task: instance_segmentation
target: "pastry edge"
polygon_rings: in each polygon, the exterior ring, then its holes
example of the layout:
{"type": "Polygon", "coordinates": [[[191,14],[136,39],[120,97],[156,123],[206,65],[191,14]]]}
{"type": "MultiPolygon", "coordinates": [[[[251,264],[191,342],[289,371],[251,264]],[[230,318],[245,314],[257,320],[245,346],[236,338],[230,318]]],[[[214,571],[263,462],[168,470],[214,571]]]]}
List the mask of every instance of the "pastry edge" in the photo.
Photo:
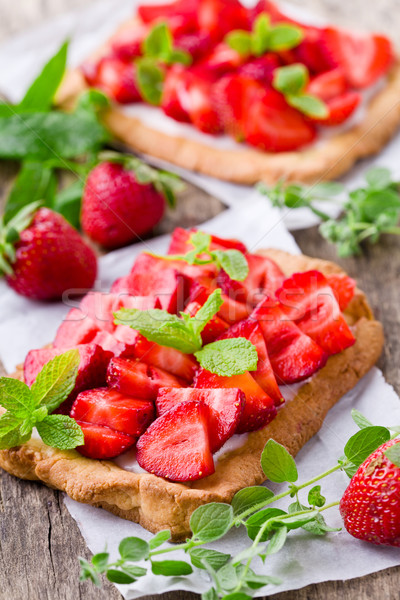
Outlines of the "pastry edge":
{"type": "MultiPolygon", "coordinates": [[[[301,387],[295,397],[281,408],[275,420],[261,430],[249,434],[246,442],[239,448],[228,453],[219,459],[215,473],[209,477],[187,485],[169,482],[152,474],[137,474],[123,470],[111,461],[99,461],[85,458],[75,451],[61,451],[47,446],[39,440],[33,439],[21,446],[0,452],[0,466],[11,474],[24,479],[41,481],[50,487],[64,491],[74,500],[105,509],[118,516],[137,523],[154,533],[165,528],[171,530],[173,540],[178,541],[190,535],[189,520],[191,514],[198,506],[211,502],[230,502],[234,494],[243,487],[261,484],[265,479],[260,466],[261,452],[268,439],[272,438],[282,444],[294,455],[318,432],[329,409],[365,375],[378,359],[383,346],[383,334],[381,324],[373,319],[371,310],[363,293],[358,290],[346,314],[355,329],[356,343],[352,347],[329,359],[326,366],[301,387]]],[[[317,269],[325,273],[342,272],[341,268],[333,263],[300,255],[296,256],[277,250],[259,251],[274,259],[287,275],[297,271],[317,269]]],[[[14,376],[23,377],[20,370],[14,376]]]]}

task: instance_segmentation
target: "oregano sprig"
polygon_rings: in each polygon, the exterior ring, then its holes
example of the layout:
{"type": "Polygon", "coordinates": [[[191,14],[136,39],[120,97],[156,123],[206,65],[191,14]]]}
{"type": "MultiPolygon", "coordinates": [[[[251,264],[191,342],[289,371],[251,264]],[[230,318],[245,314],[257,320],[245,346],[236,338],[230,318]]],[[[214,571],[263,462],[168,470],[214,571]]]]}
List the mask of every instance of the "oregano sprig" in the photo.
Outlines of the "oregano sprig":
{"type": "Polygon", "coordinates": [[[306,88],[309,81],[309,75],[307,67],[301,63],[296,63],[291,65],[280,67],[274,70],[274,75],[272,84],[275,89],[283,94],[288,104],[311,118],[326,119],[329,114],[327,106],[321,99],[314,95],[307,93],[306,88]]]}
{"type": "Polygon", "coordinates": [[[23,444],[31,438],[34,426],[44,442],[48,445],[63,450],[71,449],[84,444],[83,432],[77,422],[68,416],[59,414],[51,414],[68,396],[74,387],[80,361],[79,352],[74,349],[57,356],[47,363],[40,372],[31,388],[17,379],[4,377],[0,377],[0,405],[7,411],[0,416],[0,449],[6,449],[23,444]]]}

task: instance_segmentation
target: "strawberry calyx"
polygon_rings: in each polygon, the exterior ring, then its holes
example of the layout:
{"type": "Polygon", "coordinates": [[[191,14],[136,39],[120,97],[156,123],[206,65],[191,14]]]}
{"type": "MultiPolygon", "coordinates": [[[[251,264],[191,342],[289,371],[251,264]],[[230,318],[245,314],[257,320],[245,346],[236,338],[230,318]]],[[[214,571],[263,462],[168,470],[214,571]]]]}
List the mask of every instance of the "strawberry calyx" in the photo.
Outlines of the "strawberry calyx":
{"type": "Polygon", "coordinates": [[[22,208],[13,218],[6,222],[3,215],[0,220],[0,276],[7,275],[12,275],[13,271],[12,265],[16,259],[15,245],[20,238],[20,234],[30,225],[37,210],[42,205],[42,201],[36,201],[22,208]]]}

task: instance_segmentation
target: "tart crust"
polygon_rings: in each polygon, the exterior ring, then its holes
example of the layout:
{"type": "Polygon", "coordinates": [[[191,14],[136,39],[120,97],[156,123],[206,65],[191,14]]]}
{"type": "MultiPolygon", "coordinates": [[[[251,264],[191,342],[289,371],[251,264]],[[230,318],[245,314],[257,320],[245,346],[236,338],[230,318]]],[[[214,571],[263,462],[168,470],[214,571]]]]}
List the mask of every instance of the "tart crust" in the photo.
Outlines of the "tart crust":
{"type": "MultiPolygon", "coordinates": [[[[201,480],[185,484],[173,483],[149,473],[137,474],[122,469],[112,462],[84,458],[76,451],[62,451],[46,446],[42,441],[34,439],[18,447],[0,451],[0,466],[11,474],[24,479],[41,481],[50,487],[64,491],[74,500],[105,509],[118,516],[138,523],[152,532],[170,528],[175,542],[190,535],[189,518],[194,509],[207,502],[230,502],[234,494],[242,487],[261,484],[265,478],[260,466],[260,456],[266,441],[271,438],[284,445],[292,455],[296,454],[312,436],[318,432],[329,409],[365,375],[378,359],[383,346],[382,326],[374,318],[364,293],[358,289],[345,314],[355,333],[356,343],[341,353],[330,357],[325,367],[313,376],[310,381],[301,386],[294,398],[280,408],[277,417],[263,429],[250,433],[242,446],[219,457],[214,474],[201,480]]],[[[288,277],[295,272],[316,269],[326,274],[343,272],[337,264],[301,255],[297,256],[278,250],[272,249],[258,252],[274,259],[288,277]]],[[[12,376],[23,379],[21,366],[12,376]]]]}
{"type": "MultiPolygon", "coordinates": [[[[132,151],[137,152],[161,159],[181,167],[220,179],[249,185],[262,181],[272,185],[282,178],[286,180],[313,184],[319,180],[330,180],[338,177],[350,170],[356,161],[378,153],[396,132],[400,125],[400,60],[398,58],[388,74],[384,87],[374,96],[365,109],[365,113],[361,122],[344,132],[336,134],[326,140],[321,140],[302,150],[278,153],[267,153],[243,146],[243,150],[222,150],[188,138],[170,135],[150,128],[137,118],[127,116],[117,105],[113,105],[104,115],[104,123],[114,136],[132,151]]],[[[72,106],[77,96],[88,87],[81,71],[77,69],[68,73],[59,91],[57,101],[61,105],[72,106]]],[[[91,58],[98,58],[106,53],[113,38],[133,25],[135,18],[125,23],[91,58]]]]}

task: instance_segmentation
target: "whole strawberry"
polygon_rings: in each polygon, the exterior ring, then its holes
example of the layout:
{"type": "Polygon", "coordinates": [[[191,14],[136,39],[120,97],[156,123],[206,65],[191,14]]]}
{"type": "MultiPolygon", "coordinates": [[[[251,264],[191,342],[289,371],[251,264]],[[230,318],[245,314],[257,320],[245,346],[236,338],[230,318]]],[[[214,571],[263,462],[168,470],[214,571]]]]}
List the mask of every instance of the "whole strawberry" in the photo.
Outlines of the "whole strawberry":
{"type": "Polygon", "coordinates": [[[81,225],[86,234],[93,240],[106,248],[114,248],[126,245],[146,234],[161,220],[165,209],[165,198],[172,204],[174,199],[173,192],[173,186],[177,184],[174,176],[151,168],[135,158],[111,153],[107,153],[111,159],[101,163],[92,170],[87,178],[82,201],[81,225]]]}
{"type": "Polygon", "coordinates": [[[60,215],[47,208],[38,208],[36,203],[25,208],[6,224],[2,225],[0,232],[0,270],[5,275],[7,283],[19,294],[37,300],[53,300],[60,299],[65,291],[74,289],[76,294],[89,289],[94,285],[97,272],[97,260],[93,251],[83,240],[79,233],[60,215]]]}
{"type": "Polygon", "coordinates": [[[353,477],[340,502],[340,510],[346,530],[355,537],[376,544],[382,544],[400,547],[400,467],[395,465],[384,452],[394,444],[400,444],[400,439],[395,439],[387,442],[379,447],[359,468],[353,477]]]}

